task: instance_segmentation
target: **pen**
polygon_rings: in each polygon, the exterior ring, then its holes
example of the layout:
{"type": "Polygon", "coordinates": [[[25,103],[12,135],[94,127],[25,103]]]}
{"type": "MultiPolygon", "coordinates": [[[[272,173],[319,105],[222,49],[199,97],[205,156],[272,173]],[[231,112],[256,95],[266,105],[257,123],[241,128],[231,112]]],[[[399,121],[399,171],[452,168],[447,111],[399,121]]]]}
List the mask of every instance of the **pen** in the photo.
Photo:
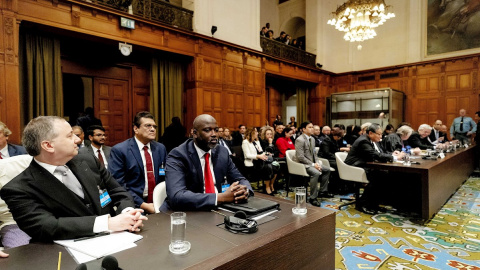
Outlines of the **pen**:
{"type": "Polygon", "coordinates": [[[74,239],[74,242],[86,240],[93,238],[99,237],[102,236],[108,235],[111,233],[109,232],[102,232],[97,234],[96,234],[92,236],[88,236],[79,238],[78,239],[74,239]]]}

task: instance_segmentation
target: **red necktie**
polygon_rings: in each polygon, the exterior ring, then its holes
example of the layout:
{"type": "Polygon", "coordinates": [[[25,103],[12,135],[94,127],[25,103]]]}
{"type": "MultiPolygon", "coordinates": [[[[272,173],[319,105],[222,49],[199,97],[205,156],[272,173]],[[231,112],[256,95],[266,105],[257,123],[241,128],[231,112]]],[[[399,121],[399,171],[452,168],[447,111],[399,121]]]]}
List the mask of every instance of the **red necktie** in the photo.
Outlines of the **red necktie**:
{"type": "Polygon", "coordinates": [[[98,154],[98,158],[100,162],[102,167],[103,167],[105,166],[103,157],[100,150],[98,148],[97,152],[98,154]]]}
{"type": "Polygon", "coordinates": [[[152,204],[153,200],[153,191],[155,187],[155,178],[153,168],[152,159],[150,154],[148,151],[148,146],[144,146],[144,152],[147,170],[148,186],[148,198],[147,202],[152,204]]]}
{"type": "Polygon", "coordinates": [[[0,159],[4,159],[3,158],[1,154],[0,152],[0,159]]]}
{"type": "Polygon", "coordinates": [[[215,193],[215,189],[213,181],[213,178],[210,170],[209,159],[210,154],[206,152],[205,157],[204,177],[205,181],[205,193],[215,193]]]}

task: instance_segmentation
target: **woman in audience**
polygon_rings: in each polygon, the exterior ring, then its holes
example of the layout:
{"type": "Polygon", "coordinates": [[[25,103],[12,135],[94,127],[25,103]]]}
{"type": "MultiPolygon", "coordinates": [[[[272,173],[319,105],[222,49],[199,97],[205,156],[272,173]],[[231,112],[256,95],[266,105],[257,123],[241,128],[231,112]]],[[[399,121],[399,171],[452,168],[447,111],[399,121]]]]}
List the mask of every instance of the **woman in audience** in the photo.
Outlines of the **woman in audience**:
{"type": "MultiPolygon", "coordinates": [[[[274,142],[274,132],[273,127],[267,126],[265,126],[262,130],[260,138],[261,147],[265,152],[266,153],[276,157],[278,156],[278,150],[275,145],[274,142]]],[[[277,174],[280,168],[277,166],[279,165],[275,166],[272,165],[273,172],[273,176],[270,181],[269,184],[271,190],[274,195],[276,192],[274,186],[275,181],[277,177],[277,174]]],[[[264,185],[268,182],[264,181],[264,185]]]]}
{"type": "Polygon", "coordinates": [[[392,124],[388,124],[385,128],[385,129],[382,135],[382,140],[387,136],[390,134],[394,133],[395,131],[394,126],[392,124]]]}
{"type": "Polygon", "coordinates": [[[232,146],[233,139],[230,132],[230,129],[226,127],[224,127],[224,136],[223,138],[227,145],[231,148],[232,146]]]}
{"type": "Polygon", "coordinates": [[[279,157],[282,158],[286,157],[286,154],[285,154],[287,150],[295,150],[295,146],[292,141],[291,138],[294,134],[294,130],[290,127],[285,127],[282,132],[279,138],[277,139],[276,144],[277,148],[279,152],[279,157]]]}
{"type": "Polygon", "coordinates": [[[270,180],[265,180],[266,179],[271,179],[273,172],[272,165],[267,163],[268,157],[264,152],[258,140],[258,133],[256,128],[248,128],[245,134],[245,138],[242,143],[242,148],[244,155],[245,160],[244,161],[248,176],[248,179],[257,179],[264,180],[264,189],[267,194],[273,195],[270,184],[270,180]],[[257,164],[257,170],[254,165],[254,162],[259,164],[263,164],[262,169],[257,164]]]}
{"type": "Polygon", "coordinates": [[[290,126],[292,126],[296,128],[297,127],[297,123],[295,117],[293,116],[290,117],[290,122],[287,124],[290,126]]]}
{"type": "Polygon", "coordinates": [[[266,34],[266,37],[270,39],[274,39],[274,32],[272,30],[268,30],[266,34]]]}

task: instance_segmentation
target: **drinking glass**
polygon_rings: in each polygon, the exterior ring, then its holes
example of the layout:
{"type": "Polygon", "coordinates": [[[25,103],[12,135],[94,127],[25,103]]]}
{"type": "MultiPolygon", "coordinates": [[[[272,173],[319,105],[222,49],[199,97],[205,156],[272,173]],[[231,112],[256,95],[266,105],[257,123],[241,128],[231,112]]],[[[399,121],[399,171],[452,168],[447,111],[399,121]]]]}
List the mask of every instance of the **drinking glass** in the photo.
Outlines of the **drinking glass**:
{"type": "Polygon", "coordinates": [[[307,197],[306,188],[304,187],[297,187],[295,190],[295,207],[291,209],[293,213],[299,215],[303,215],[307,213],[306,204],[306,195],[307,197]]]}
{"type": "Polygon", "coordinates": [[[170,215],[171,217],[171,242],[169,246],[170,252],[174,254],[184,254],[188,252],[191,248],[191,244],[187,241],[185,241],[186,227],[186,213],[182,212],[175,212],[170,215]]]}
{"type": "Polygon", "coordinates": [[[411,155],[407,154],[403,157],[403,165],[406,166],[411,166],[411,163],[410,156],[411,155]]]}

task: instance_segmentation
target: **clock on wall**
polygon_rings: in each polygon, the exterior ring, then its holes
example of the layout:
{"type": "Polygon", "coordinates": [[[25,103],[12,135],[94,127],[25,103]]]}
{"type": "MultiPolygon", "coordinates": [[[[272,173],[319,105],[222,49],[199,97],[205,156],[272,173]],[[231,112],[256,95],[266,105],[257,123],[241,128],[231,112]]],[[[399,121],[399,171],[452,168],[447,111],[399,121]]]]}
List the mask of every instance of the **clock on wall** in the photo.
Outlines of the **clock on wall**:
{"type": "Polygon", "coordinates": [[[131,44],[123,43],[119,43],[119,49],[121,53],[125,56],[129,56],[131,54],[133,46],[131,44]]]}

